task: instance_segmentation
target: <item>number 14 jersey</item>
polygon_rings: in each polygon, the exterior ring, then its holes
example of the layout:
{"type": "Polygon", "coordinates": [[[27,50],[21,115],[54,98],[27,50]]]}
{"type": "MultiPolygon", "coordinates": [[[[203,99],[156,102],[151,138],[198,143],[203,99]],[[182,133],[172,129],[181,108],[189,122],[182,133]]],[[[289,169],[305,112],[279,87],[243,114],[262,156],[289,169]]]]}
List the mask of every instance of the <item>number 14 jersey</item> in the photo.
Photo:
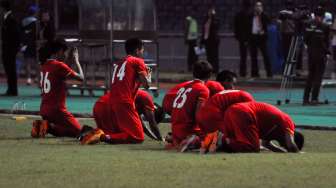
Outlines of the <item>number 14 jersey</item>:
{"type": "Polygon", "coordinates": [[[124,61],[121,61],[113,65],[112,70],[112,75],[110,95],[111,102],[134,103],[135,97],[138,89],[140,85],[139,76],[141,74],[147,77],[147,68],[145,64],[143,59],[131,56],[127,56],[124,61]]]}

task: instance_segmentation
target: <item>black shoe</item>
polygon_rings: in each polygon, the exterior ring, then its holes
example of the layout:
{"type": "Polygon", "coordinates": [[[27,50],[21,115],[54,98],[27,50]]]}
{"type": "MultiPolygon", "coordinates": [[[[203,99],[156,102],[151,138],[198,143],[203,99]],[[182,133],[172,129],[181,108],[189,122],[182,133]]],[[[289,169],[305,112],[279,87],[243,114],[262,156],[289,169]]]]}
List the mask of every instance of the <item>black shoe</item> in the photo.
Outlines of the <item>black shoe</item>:
{"type": "Polygon", "coordinates": [[[311,105],[309,101],[305,101],[301,104],[304,106],[306,106],[311,105]]]}

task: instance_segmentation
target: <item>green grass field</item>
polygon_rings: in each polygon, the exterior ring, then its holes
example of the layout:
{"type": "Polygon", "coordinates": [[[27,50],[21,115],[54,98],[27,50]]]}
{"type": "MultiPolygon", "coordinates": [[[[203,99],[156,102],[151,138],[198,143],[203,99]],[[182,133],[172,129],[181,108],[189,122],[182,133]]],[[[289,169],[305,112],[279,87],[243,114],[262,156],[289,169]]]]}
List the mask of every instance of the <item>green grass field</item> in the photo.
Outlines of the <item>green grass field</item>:
{"type": "MultiPolygon", "coordinates": [[[[0,187],[117,187],[186,187],[190,188],[199,187],[205,188],[226,187],[335,187],[336,181],[336,132],[329,131],[314,131],[302,130],[306,137],[305,154],[279,154],[271,153],[249,154],[215,154],[202,156],[196,153],[183,154],[175,152],[163,150],[163,144],[147,139],[142,145],[112,145],[102,144],[91,146],[81,146],[75,139],[63,138],[30,139],[30,131],[32,119],[19,122],[4,116],[0,116],[0,187]]],[[[162,124],[160,128],[164,134],[168,131],[168,124],[162,124]]],[[[93,120],[82,120],[81,123],[94,125],[93,120]]]]}

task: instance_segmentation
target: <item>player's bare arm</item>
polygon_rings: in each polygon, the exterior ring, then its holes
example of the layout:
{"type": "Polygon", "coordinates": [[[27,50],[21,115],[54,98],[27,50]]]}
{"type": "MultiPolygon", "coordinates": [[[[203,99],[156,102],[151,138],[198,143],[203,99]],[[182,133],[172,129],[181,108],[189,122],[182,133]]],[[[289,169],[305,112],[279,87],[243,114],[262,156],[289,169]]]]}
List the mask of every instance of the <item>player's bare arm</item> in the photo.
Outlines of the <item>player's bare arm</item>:
{"type": "Polygon", "coordinates": [[[71,78],[81,81],[85,80],[84,79],[84,74],[81,66],[79,60],[79,56],[78,49],[76,48],[72,48],[69,55],[70,55],[70,59],[73,59],[69,61],[71,61],[76,65],[78,72],[79,73],[75,72],[77,73],[73,76],[71,76],[71,78]]]}
{"type": "Polygon", "coordinates": [[[269,140],[262,140],[261,145],[271,151],[274,152],[284,153],[287,152],[286,150],[279,146],[278,146],[271,141],[269,140]]]}
{"type": "Polygon", "coordinates": [[[157,138],[162,141],[162,137],[159,130],[157,122],[156,123],[154,112],[150,110],[145,110],[144,113],[144,115],[149,124],[152,131],[155,134],[156,138],[157,138]]]}
{"type": "Polygon", "coordinates": [[[299,152],[299,150],[296,144],[295,145],[294,136],[287,132],[285,134],[285,138],[284,143],[283,143],[285,148],[286,148],[288,152],[292,152],[295,153],[299,152]]]}
{"type": "Polygon", "coordinates": [[[143,73],[139,74],[139,80],[144,88],[147,90],[149,89],[149,83],[147,77],[147,75],[143,73]]]}

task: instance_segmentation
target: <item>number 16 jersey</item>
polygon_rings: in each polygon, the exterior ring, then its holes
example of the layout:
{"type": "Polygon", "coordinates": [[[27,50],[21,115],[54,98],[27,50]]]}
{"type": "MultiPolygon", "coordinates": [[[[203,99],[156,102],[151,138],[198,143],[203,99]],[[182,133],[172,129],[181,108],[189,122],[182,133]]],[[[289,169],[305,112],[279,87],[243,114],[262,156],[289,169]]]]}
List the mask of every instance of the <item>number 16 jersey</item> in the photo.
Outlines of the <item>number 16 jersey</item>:
{"type": "Polygon", "coordinates": [[[141,74],[147,77],[147,68],[145,64],[143,59],[131,56],[127,56],[124,61],[119,62],[115,64],[113,64],[112,69],[112,75],[110,95],[111,102],[122,103],[134,103],[135,97],[138,89],[140,85],[139,76],[141,74]]]}
{"type": "Polygon", "coordinates": [[[66,103],[65,105],[67,91],[66,88],[66,78],[69,76],[75,76],[76,73],[69,67],[65,63],[55,60],[49,60],[41,66],[40,79],[40,83],[42,94],[42,99],[40,109],[40,114],[45,115],[57,111],[61,111],[66,109],[66,103]]]}

